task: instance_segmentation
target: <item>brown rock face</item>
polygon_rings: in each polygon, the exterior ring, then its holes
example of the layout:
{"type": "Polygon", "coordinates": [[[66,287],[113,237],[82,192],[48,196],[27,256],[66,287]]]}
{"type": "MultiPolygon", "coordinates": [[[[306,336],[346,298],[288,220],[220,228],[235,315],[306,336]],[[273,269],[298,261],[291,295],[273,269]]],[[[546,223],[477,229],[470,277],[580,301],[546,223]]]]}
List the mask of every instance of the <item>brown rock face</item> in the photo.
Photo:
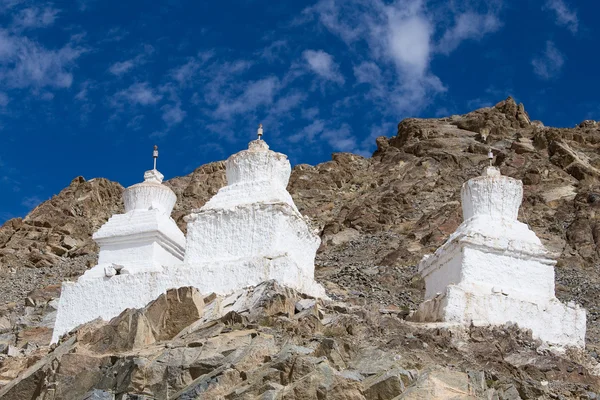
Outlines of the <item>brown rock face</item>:
{"type": "Polygon", "coordinates": [[[203,315],[204,300],[196,288],[188,288],[172,289],[152,302],[145,308],[141,310],[135,310],[129,309],[124,311],[107,324],[100,322],[90,324],[79,333],[80,337],[79,344],[97,353],[118,352],[142,347],[160,341],[169,340],[175,337],[181,330],[199,319],[203,315]]]}
{"type": "Polygon", "coordinates": [[[270,281],[225,297],[206,296],[204,309],[195,289],[185,288],[169,292],[142,309],[128,310],[110,322],[94,321],[80,327],[48,354],[38,351],[34,363],[23,365],[16,362],[24,358],[10,357],[7,367],[22,368],[17,377],[0,389],[0,397],[11,399],[51,398],[56,400],[67,399],[277,399],[300,400],[443,399],[580,398],[600,389],[598,378],[590,374],[592,358],[581,352],[562,357],[536,348],[541,344],[513,326],[451,330],[407,323],[397,316],[371,307],[353,306],[339,302],[310,299],[270,281]],[[153,340],[163,334],[171,340],[158,342],[153,340]]]}
{"type": "Polygon", "coordinates": [[[85,181],[81,176],[73,180],[70,185],[54,197],[38,206],[24,219],[17,218],[7,221],[0,229],[0,269],[27,267],[45,267],[52,266],[60,262],[62,257],[74,257],[96,252],[97,248],[91,239],[91,234],[107,221],[112,214],[122,210],[121,194],[123,189],[120,185],[102,178],[85,181]]]}

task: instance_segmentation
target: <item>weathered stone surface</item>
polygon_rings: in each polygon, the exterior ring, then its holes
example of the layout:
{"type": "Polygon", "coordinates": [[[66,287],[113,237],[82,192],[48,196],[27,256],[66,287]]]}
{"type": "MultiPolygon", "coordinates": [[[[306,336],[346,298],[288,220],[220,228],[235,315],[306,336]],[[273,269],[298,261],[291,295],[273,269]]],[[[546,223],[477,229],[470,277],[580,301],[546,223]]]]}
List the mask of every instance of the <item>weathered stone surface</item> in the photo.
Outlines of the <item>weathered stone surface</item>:
{"type": "MultiPolygon", "coordinates": [[[[339,302],[304,299],[296,292],[271,281],[224,298],[220,296],[201,297],[194,289],[185,288],[169,292],[142,309],[129,310],[110,322],[95,321],[81,327],[46,356],[41,355],[37,363],[8,382],[2,380],[6,370],[0,367],[0,385],[6,382],[0,393],[19,399],[30,399],[34,392],[62,399],[100,398],[193,399],[332,399],[347,400],[425,398],[510,398],[515,390],[532,396],[547,393],[560,394],[568,398],[600,388],[600,379],[589,374],[594,362],[580,352],[567,359],[539,349],[530,333],[519,331],[516,326],[491,329],[469,327],[465,331],[409,325],[394,314],[381,314],[378,308],[361,307],[339,302]],[[310,320],[294,318],[318,306],[320,313],[310,314],[310,320]],[[577,370],[578,383],[570,381],[569,372],[577,370]],[[298,313],[296,303],[309,306],[298,313]],[[448,363],[456,365],[451,369],[438,366],[448,363]],[[161,334],[173,338],[156,341],[161,334]],[[185,328],[163,330],[171,325],[185,328]],[[466,370],[458,365],[476,366],[466,370]],[[202,313],[202,306],[211,313],[202,313]],[[545,386],[540,381],[554,383],[545,386]]],[[[19,372],[27,358],[22,356],[11,358],[13,371],[19,372]]]]}
{"type": "Polygon", "coordinates": [[[139,310],[126,310],[106,324],[99,320],[84,326],[79,332],[81,344],[98,353],[116,352],[129,350],[142,347],[159,341],[172,339],[183,329],[197,320],[202,316],[204,305],[203,298],[195,288],[187,288],[171,289],[143,309],[139,310]]]}
{"type": "Polygon", "coordinates": [[[436,368],[425,372],[418,378],[416,383],[400,396],[396,397],[397,400],[407,399],[429,399],[433,400],[454,399],[474,400],[477,399],[473,390],[471,388],[467,373],[453,371],[441,368],[436,368]]]}

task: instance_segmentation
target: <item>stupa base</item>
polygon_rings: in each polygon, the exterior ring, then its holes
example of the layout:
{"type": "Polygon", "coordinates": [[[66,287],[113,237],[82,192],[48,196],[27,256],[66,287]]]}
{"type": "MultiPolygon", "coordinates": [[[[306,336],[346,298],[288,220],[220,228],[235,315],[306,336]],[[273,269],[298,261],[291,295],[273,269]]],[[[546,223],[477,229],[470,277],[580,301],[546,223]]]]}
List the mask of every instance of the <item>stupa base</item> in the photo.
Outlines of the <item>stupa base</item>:
{"type": "Polygon", "coordinates": [[[276,280],[278,283],[313,297],[322,298],[327,298],[324,288],[314,280],[312,269],[302,267],[287,255],[271,257],[256,257],[222,261],[214,261],[202,263],[186,264],[182,267],[171,268],[167,271],[173,279],[179,282],[193,280],[192,285],[198,288],[203,293],[227,294],[246,287],[255,286],[267,280],[276,280]]]}
{"type": "Polygon", "coordinates": [[[535,303],[499,293],[470,293],[455,285],[449,285],[444,293],[423,302],[416,313],[410,318],[414,322],[441,322],[458,323],[467,326],[471,324],[476,326],[499,325],[511,322],[516,324],[523,329],[530,329],[534,337],[555,346],[585,348],[586,316],[586,310],[576,305],[565,305],[555,298],[541,299],[539,303],[535,303]]]}
{"type": "Polygon", "coordinates": [[[264,281],[275,280],[280,284],[296,290],[312,297],[327,298],[324,288],[287,256],[271,258],[261,257],[230,261],[214,262],[189,266],[185,265],[163,267],[163,272],[144,272],[89,279],[80,279],[76,282],[63,282],[62,289],[52,340],[55,344],[62,335],[82,324],[98,318],[108,321],[117,316],[126,308],[142,308],[169,289],[190,286],[195,287],[203,294],[215,293],[219,295],[225,295],[246,287],[258,285],[264,281]]]}

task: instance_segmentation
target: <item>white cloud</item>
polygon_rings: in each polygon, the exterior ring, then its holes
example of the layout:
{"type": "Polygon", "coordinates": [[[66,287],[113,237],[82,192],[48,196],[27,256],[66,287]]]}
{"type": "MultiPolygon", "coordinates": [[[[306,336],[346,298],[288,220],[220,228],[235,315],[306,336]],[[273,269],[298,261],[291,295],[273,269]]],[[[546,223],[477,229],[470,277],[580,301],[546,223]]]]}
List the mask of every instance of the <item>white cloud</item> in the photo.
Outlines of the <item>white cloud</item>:
{"type": "Polygon", "coordinates": [[[171,74],[176,81],[181,85],[183,85],[191,80],[200,68],[201,64],[197,59],[191,59],[186,63],[174,69],[171,74]]]}
{"type": "Polygon", "coordinates": [[[322,0],[311,10],[316,13],[320,22],[329,30],[342,38],[350,48],[366,42],[369,59],[354,68],[354,73],[359,82],[371,85],[368,96],[383,107],[384,112],[399,113],[412,113],[430,102],[440,90],[444,90],[443,85],[431,85],[436,79],[429,70],[431,50],[432,24],[425,14],[421,1],[398,2],[388,5],[380,0],[371,1],[361,0],[338,2],[331,0],[322,0]],[[377,78],[368,76],[369,72],[379,72],[377,78]],[[383,66],[386,72],[380,71],[383,66]]]}
{"type": "Polygon", "coordinates": [[[266,47],[259,52],[260,57],[270,62],[278,61],[282,61],[281,53],[288,49],[288,42],[285,40],[276,40],[266,47]]]}
{"type": "Polygon", "coordinates": [[[345,82],[344,78],[339,71],[339,67],[335,62],[330,54],[322,50],[307,50],[303,52],[303,56],[307,63],[309,68],[317,75],[327,80],[342,84],[345,82]]]}
{"type": "Polygon", "coordinates": [[[479,40],[489,33],[496,32],[502,25],[497,16],[493,14],[481,14],[470,11],[456,15],[454,26],[445,32],[438,45],[438,51],[444,54],[448,54],[458,47],[461,42],[468,39],[479,40]]]}
{"type": "Polygon", "coordinates": [[[169,127],[173,126],[182,122],[185,117],[187,113],[181,109],[181,103],[174,104],[168,104],[161,107],[162,113],[163,111],[162,118],[167,125],[169,127]]]}
{"type": "Polygon", "coordinates": [[[300,131],[290,136],[288,139],[291,143],[306,142],[313,142],[317,136],[323,132],[325,128],[325,121],[319,119],[312,121],[312,123],[306,126],[300,131]]]}
{"type": "Polygon", "coordinates": [[[112,64],[109,68],[108,71],[114,75],[119,77],[129,72],[134,69],[134,68],[147,62],[148,57],[156,50],[150,45],[143,45],[143,51],[134,58],[112,64]]]}
{"type": "Polygon", "coordinates": [[[336,151],[348,152],[357,151],[357,143],[356,139],[352,134],[352,130],[348,124],[342,124],[342,126],[336,129],[327,129],[319,136],[323,139],[336,151]]]}
{"type": "Polygon", "coordinates": [[[249,70],[254,63],[246,60],[237,60],[229,62],[215,62],[207,66],[201,73],[201,80],[204,84],[202,88],[201,95],[208,104],[217,104],[230,100],[236,90],[239,90],[240,83],[240,76],[249,70]]]}
{"type": "Polygon", "coordinates": [[[539,78],[547,80],[556,77],[560,72],[565,62],[565,57],[556,47],[552,41],[547,41],[545,50],[531,61],[535,73],[539,78]]]}
{"type": "Polygon", "coordinates": [[[5,12],[9,10],[22,3],[23,3],[24,0],[0,0],[0,12],[5,12]]]}
{"type": "Polygon", "coordinates": [[[114,27],[116,28],[112,28],[107,32],[106,37],[100,40],[100,43],[111,42],[119,42],[129,35],[129,32],[124,30],[123,29],[119,27],[114,27]]]}
{"type": "Polygon", "coordinates": [[[426,73],[429,66],[430,56],[430,45],[432,30],[430,21],[422,15],[414,15],[408,16],[403,12],[399,12],[393,8],[387,10],[388,18],[388,26],[389,30],[387,40],[387,49],[384,50],[386,54],[392,58],[398,68],[406,72],[415,77],[421,77],[426,73]]]}
{"type": "Polygon", "coordinates": [[[20,10],[13,18],[13,24],[16,29],[31,29],[47,27],[53,24],[59,12],[58,10],[48,6],[43,8],[39,7],[30,7],[20,10]]]}
{"type": "Polygon", "coordinates": [[[86,11],[90,9],[94,2],[96,2],[96,0],[77,0],[77,2],[79,5],[79,10],[82,11],[86,11]]]}
{"type": "Polygon", "coordinates": [[[356,79],[358,83],[368,83],[372,84],[382,81],[382,76],[381,69],[374,62],[366,61],[354,67],[353,71],[356,79]]]}
{"type": "Polygon", "coordinates": [[[380,0],[350,0],[346,1],[320,0],[316,5],[305,10],[304,14],[313,14],[322,25],[345,42],[352,53],[357,54],[359,62],[354,66],[354,75],[358,83],[371,85],[367,97],[381,106],[383,112],[395,115],[402,114],[413,114],[428,106],[438,94],[448,90],[430,68],[432,58],[439,52],[449,53],[465,40],[479,40],[485,35],[500,29],[501,23],[497,15],[498,7],[492,2],[479,4],[461,3],[458,10],[455,2],[439,5],[434,9],[428,8],[429,3],[424,0],[399,0],[392,2],[380,0]],[[440,38],[439,45],[434,42],[436,37],[440,38]]]}
{"type": "Polygon", "coordinates": [[[557,25],[566,27],[574,34],[578,31],[578,27],[579,23],[578,16],[576,11],[569,8],[566,3],[562,0],[547,0],[545,4],[544,8],[552,11],[555,13],[556,23],[557,25]]]}
{"type": "Polygon", "coordinates": [[[248,83],[241,94],[236,97],[227,99],[223,98],[219,103],[214,115],[222,119],[228,119],[237,114],[242,114],[256,109],[260,106],[272,104],[276,93],[279,87],[279,79],[273,75],[272,76],[248,83]]]}
{"type": "Polygon", "coordinates": [[[157,104],[162,99],[162,95],[150,86],[148,82],[139,82],[133,84],[127,88],[116,93],[113,97],[111,102],[114,107],[122,107],[124,103],[128,103],[130,105],[140,105],[145,106],[157,104]]]}
{"type": "Polygon", "coordinates": [[[4,81],[7,86],[15,88],[32,88],[37,89],[45,87],[66,88],[71,86],[73,79],[72,70],[75,65],[75,61],[86,51],[81,47],[77,47],[70,43],[59,49],[55,50],[48,49],[26,37],[12,34],[5,30],[0,30],[0,80],[4,81]]]}
{"type": "Polygon", "coordinates": [[[128,60],[121,62],[117,62],[113,64],[109,67],[109,72],[113,74],[113,75],[120,76],[126,73],[132,69],[135,65],[134,61],[132,60],[128,60]]]}
{"type": "Polygon", "coordinates": [[[215,53],[212,49],[207,51],[202,51],[198,53],[197,57],[191,58],[184,64],[171,70],[170,75],[182,86],[189,86],[195,77],[200,71],[203,66],[211,59],[214,57],[215,53]]]}

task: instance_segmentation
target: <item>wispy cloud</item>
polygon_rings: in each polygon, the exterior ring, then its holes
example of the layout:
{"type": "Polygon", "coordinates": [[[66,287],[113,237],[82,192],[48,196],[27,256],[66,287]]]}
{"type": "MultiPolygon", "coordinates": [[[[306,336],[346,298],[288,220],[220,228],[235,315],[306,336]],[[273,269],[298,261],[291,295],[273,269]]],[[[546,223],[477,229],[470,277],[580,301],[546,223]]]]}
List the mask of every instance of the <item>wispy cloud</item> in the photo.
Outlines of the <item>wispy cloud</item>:
{"type": "Polygon", "coordinates": [[[21,204],[30,210],[36,207],[44,201],[37,196],[30,196],[22,199],[21,204]]]}
{"type": "Polygon", "coordinates": [[[60,11],[50,6],[40,7],[35,7],[22,8],[13,18],[13,27],[17,29],[31,29],[47,27],[54,23],[60,11]]]}
{"type": "Polygon", "coordinates": [[[40,44],[26,37],[13,34],[6,30],[0,30],[0,78],[8,87],[17,88],[31,88],[38,89],[46,87],[61,88],[69,88],[73,81],[72,71],[75,66],[75,61],[85,52],[84,48],[71,42],[59,49],[47,49],[40,44]]]}
{"type": "Polygon", "coordinates": [[[302,55],[306,61],[308,66],[312,71],[323,79],[341,84],[345,83],[345,79],[339,71],[339,67],[335,62],[332,55],[322,50],[305,50],[302,55]]]}
{"type": "Polygon", "coordinates": [[[100,40],[100,44],[101,43],[120,42],[121,41],[129,35],[129,32],[119,27],[117,27],[109,29],[104,38],[100,40]]]}
{"type": "Polygon", "coordinates": [[[158,103],[162,99],[162,95],[155,90],[148,82],[139,82],[133,84],[127,88],[119,91],[111,98],[111,105],[114,107],[119,108],[126,104],[134,106],[139,105],[143,106],[154,105],[158,103]]]}
{"type": "Polygon", "coordinates": [[[24,0],[0,0],[0,12],[4,13],[18,5],[24,2],[24,0]]]}
{"type": "Polygon", "coordinates": [[[288,139],[291,143],[305,142],[312,143],[318,135],[320,135],[325,129],[325,120],[318,119],[311,122],[311,123],[303,128],[298,132],[291,135],[288,139]]]}
{"type": "Polygon", "coordinates": [[[113,75],[120,76],[126,73],[132,69],[133,69],[135,65],[135,61],[132,59],[124,61],[120,62],[117,62],[113,64],[109,67],[109,72],[113,74],[113,75]]]}
{"type": "Polygon", "coordinates": [[[201,67],[209,60],[215,55],[214,51],[211,50],[198,53],[197,57],[191,58],[185,63],[171,70],[170,74],[177,83],[182,86],[189,86],[192,82],[195,77],[200,71],[201,67]]]}
{"type": "Polygon", "coordinates": [[[556,77],[560,72],[565,62],[565,57],[556,47],[552,41],[547,41],[545,50],[531,61],[534,72],[539,78],[547,80],[556,77]]]}
{"type": "Polygon", "coordinates": [[[357,147],[357,142],[355,137],[352,132],[352,130],[348,124],[343,124],[339,127],[334,129],[327,129],[319,136],[323,139],[335,150],[338,151],[347,152],[356,151],[357,147]]]}
{"type": "Polygon", "coordinates": [[[182,122],[185,117],[187,113],[181,108],[181,103],[179,102],[174,104],[168,104],[161,107],[161,111],[163,112],[162,117],[163,120],[167,125],[169,127],[173,126],[182,122]]]}
{"type": "Polygon", "coordinates": [[[576,10],[572,9],[562,0],[547,0],[545,4],[544,8],[553,12],[555,16],[555,20],[556,24],[560,26],[564,26],[568,29],[574,34],[577,33],[579,26],[579,21],[578,16],[576,10]]]}
{"type": "Polygon", "coordinates": [[[273,103],[274,97],[279,88],[280,83],[278,78],[274,76],[270,76],[265,78],[254,81],[248,82],[240,95],[234,98],[233,100],[224,98],[220,100],[217,108],[214,115],[223,119],[228,119],[237,114],[246,113],[256,109],[260,106],[271,104],[273,103]]]}
{"type": "Polygon", "coordinates": [[[267,60],[268,62],[281,61],[283,60],[282,53],[289,48],[288,42],[285,40],[278,39],[280,40],[276,40],[266,47],[261,50],[258,54],[259,54],[261,58],[267,60]]]}
{"type": "Polygon", "coordinates": [[[137,55],[133,58],[123,61],[117,62],[111,65],[108,70],[112,74],[116,76],[120,77],[134,69],[134,68],[147,62],[149,56],[153,54],[155,50],[152,45],[144,45],[142,52],[137,55]]]}
{"type": "Polygon", "coordinates": [[[438,51],[444,54],[448,54],[457,48],[462,41],[466,40],[480,40],[489,33],[496,32],[502,25],[500,21],[496,15],[490,13],[486,14],[482,14],[468,11],[457,15],[453,26],[445,32],[437,47],[438,51]]]}

